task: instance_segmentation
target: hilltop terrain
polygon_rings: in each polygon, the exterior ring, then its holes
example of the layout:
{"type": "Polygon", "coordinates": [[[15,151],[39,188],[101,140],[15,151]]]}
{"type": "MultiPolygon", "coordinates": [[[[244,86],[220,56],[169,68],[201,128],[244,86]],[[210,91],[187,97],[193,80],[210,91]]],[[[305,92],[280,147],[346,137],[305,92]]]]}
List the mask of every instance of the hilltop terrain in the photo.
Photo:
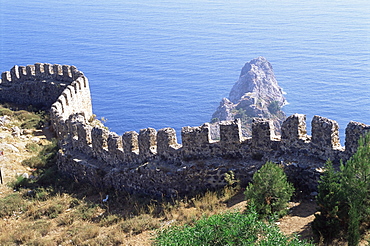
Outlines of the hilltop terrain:
{"type": "MultiPolygon", "coordinates": [[[[155,229],[172,224],[180,225],[186,223],[191,223],[205,215],[210,215],[229,210],[245,210],[246,202],[240,188],[229,188],[217,193],[210,192],[188,199],[159,203],[155,201],[132,196],[121,197],[107,191],[98,191],[82,184],[75,184],[70,180],[61,177],[55,170],[55,163],[50,163],[44,168],[36,160],[31,166],[27,166],[27,160],[37,157],[42,149],[52,144],[52,134],[44,124],[39,122],[41,118],[37,115],[21,111],[13,112],[2,107],[1,112],[0,147],[4,154],[1,161],[1,167],[4,184],[1,185],[0,200],[0,245],[24,244],[35,245],[53,245],[57,243],[61,245],[67,245],[76,244],[83,245],[104,243],[106,245],[150,245],[155,234],[155,229]],[[17,119],[18,115],[25,115],[29,118],[37,121],[41,128],[21,129],[24,122],[17,119]],[[106,202],[102,202],[108,192],[110,196],[106,202]]],[[[280,220],[280,225],[284,232],[289,234],[307,231],[307,225],[312,219],[312,210],[306,208],[311,215],[308,219],[300,219],[300,211],[280,220]]],[[[291,206],[299,208],[299,203],[291,203],[291,206]]]]}

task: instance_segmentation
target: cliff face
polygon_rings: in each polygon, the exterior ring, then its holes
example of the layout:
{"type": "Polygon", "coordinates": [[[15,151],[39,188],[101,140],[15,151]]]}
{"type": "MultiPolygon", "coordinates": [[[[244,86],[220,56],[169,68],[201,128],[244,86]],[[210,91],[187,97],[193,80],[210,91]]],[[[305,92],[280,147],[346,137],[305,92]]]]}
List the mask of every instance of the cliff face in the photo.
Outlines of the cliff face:
{"type": "Polygon", "coordinates": [[[212,116],[212,123],[227,120],[233,120],[239,117],[242,121],[242,125],[243,135],[247,136],[251,136],[251,127],[252,119],[258,117],[272,120],[276,129],[280,129],[281,124],[286,117],[285,113],[280,108],[286,104],[282,89],[279,86],[275,77],[271,64],[263,57],[258,57],[245,64],[241,71],[240,77],[231,90],[228,98],[223,98],[221,101],[219,106],[212,116]]]}

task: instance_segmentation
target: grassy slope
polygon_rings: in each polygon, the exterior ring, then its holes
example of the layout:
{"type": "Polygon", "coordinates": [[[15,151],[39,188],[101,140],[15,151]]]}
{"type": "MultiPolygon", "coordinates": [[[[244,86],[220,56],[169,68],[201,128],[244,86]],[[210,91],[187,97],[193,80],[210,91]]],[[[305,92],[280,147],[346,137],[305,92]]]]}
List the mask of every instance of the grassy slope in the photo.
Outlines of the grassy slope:
{"type": "MultiPolygon", "coordinates": [[[[150,245],[156,234],[156,229],[165,228],[169,226],[187,224],[192,225],[202,217],[221,213],[231,209],[241,211],[246,207],[241,190],[230,187],[218,192],[210,192],[191,199],[186,198],[170,201],[157,201],[142,197],[137,197],[127,194],[119,194],[112,191],[98,191],[90,186],[76,183],[59,176],[53,165],[53,155],[49,155],[53,149],[53,143],[42,134],[40,130],[32,130],[20,137],[13,137],[10,128],[15,125],[24,126],[25,122],[35,126],[41,126],[37,120],[23,112],[11,112],[6,109],[0,108],[0,115],[7,114],[11,116],[11,121],[0,129],[0,151],[4,150],[4,156],[1,162],[1,168],[6,185],[0,185],[0,245],[19,245],[23,244],[32,245],[150,245]],[[26,173],[32,178],[26,179],[18,176],[26,173]],[[102,202],[106,195],[110,195],[108,201],[102,202]],[[39,140],[35,139],[36,134],[39,140]]],[[[291,225],[288,231],[299,232],[300,228],[292,229],[295,224],[288,220],[291,225]]]]}
{"type": "MultiPolygon", "coordinates": [[[[227,189],[216,194],[211,192],[195,198],[160,202],[141,197],[135,197],[128,194],[119,194],[109,191],[98,191],[87,185],[79,184],[59,176],[53,165],[53,154],[55,144],[45,138],[40,129],[30,129],[20,137],[13,137],[11,128],[15,126],[32,128],[41,126],[38,121],[39,116],[25,116],[26,111],[14,111],[1,107],[0,115],[10,115],[9,121],[0,130],[0,150],[5,151],[1,161],[1,168],[4,184],[0,186],[0,245],[15,245],[19,244],[38,245],[118,245],[122,244],[131,245],[149,245],[155,232],[150,230],[168,226],[170,224],[181,225],[185,223],[191,223],[205,215],[211,215],[224,210],[227,206],[226,200],[236,193],[236,189],[227,189]],[[109,197],[108,202],[102,202],[108,193],[109,197]],[[21,176],[28,174],[28,179],[21,176]],[[25,122],[32,125],[25,126],[25,122]]],[[[40,119],[44,118],[41,114],[40,119]]]]}

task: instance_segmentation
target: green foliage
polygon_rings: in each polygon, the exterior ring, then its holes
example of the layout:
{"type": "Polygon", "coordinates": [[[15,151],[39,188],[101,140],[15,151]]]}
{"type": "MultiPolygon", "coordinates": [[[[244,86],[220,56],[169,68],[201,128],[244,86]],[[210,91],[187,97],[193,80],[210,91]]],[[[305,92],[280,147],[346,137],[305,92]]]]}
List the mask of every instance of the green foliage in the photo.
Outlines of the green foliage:
{"type": "Polygon", "coordinates": [[[5,115],[9,116],[13,116],[13,111],[8,108],[3,108],[5,107],[0,106],[0,116],[4,116],[5,115]]]}
{"type": "Polygon", "coordinates": [[[284,215],[286,211],[287,204],[292,196],[294,191],[292,184],[287,181],[287,177],[282,168],[282,167],[277,164],[271,162],[267,162],[264,166],[253,175],[253,182],[247,187],[245,191],[246,199],[256,206],[257,211],[262,217],[275,215],[280,216],[284,215]]]}
{"type": "Polygon", "coordinates": [[[348,245],[358,245],[361,234],[361,226],[370,223],[370,133],[364,138],[360,138],[359,145],[357,152],[347,161],[346,165],[341,164],[340,171],[335,172],[329,161],[326,165],[326,172],[322,175],[319,187],[319,193],[317,198],[320,212],[316,217],[313,223],[313,228],[314,232],[324,238],[324,242],[330,242],[342,232],[347,234],[348,245]]]}
{"type": "Polygon", "coordinates": [[[319,237],[323,237],[325,244],[330,242],[337,237],[342,229],[342,225],[341,220],[338,215],[339,215],[339,211],[343,211],[343,207],[344,195],[341,189],[340,178],[339,173],[334,170],[333,166],[331,161],[327,161],[325,165],[325,171],[322,175],[319,182],[318,190],[319,192],[317,198],[318,209],[320,213],[315,215],[315,219],[312,224],[312,228],[314,233],[319,237]]]}
{"type": "Polygon", "coordinates": [[[0,105],[0,116],[2,116],[6,115],[11,117],[21,122],[21,128],[26,129],[40,128],[42,125],[44,121],[46,121],[47,116],[44,111],[36,111],[35,108],[30,107],[28,110],[19,110],[17,106],[16,106],[9,108],[11,106],[4,105],[0,105]]]}
{"type": "Polygon", "coordinates": [[[348,245],[358,245],[360,237],[360,228],[361,224],[370,222],[370,133],[365,138],[361,138],[359,142],[359,146],[356,152],[345,165],[341,165],[342,181],[342,189],[343,189],[347,204],[349,221],[348,228],[348,245]]]}
{"type": "Polygon", "coordinates": [[[27,210],[27,201],[23,199],[21,194],[17,193],[14,193],[0,199],[0,218],[2,218],[14,215],[14,213],[18,213],[23,212],[27,210]]]}
{"type": "Polygon", "coordinates": [[[251,119],[250,118],[247,113],[245,109],[241,108],[237,109],[233,109],[232,112],[234,114],[234,118],[239,118],[243,121],[241,122],[247,122],[251,119]]]}
{"type": "Polygon", "coordinates": [[[213,215],[213,216],[199,220],[192,226],[187,225],[179,227],[171,227],[159,233],[153,244],[159,246],[170,245],[210,245],[214,246],[233,245],[291,245],[311,245],[300,241],[296,238],[290,239],[283,235],[275,225],[264,222],[258,219],[257,213],[253,209],[244,214],[237,212],[213,215]]]}
{"type": "Polygon", "coordinates": [[[116,224],[122,220],[122,218],[117,215],[113,214],[108,214],[108,215],[102,218],[100,222],[100,226],[107,227],[111,226],[116,224]]]}
{"type": "Polygon", "coordinates": [[[225,180],[229,186],[239,185],[238,184],[240,183],[240,179],[239,181],[235,176],[235,173],[232,171],[228,171],[230,172],[225,173],[225,180]]]}
{"type": "Polygon", "coordinates": [[[269,104],[268,109],[271,114],[272,114],[276,115],[281,109],[281,108],[278,101],[273,101],[269,104]]]}
{"type": "Polygon", "coordinates": [[[87,204],[84,206],[78,206],[75,212],[75,216],[85,221],[91,221],[98,216],[97,215],[99,209],[98,205],[92,204],[87,204]]]}
{"type": "MultiPolygon", "coordinates": [[[[63,178],[62,180],[61,174],[58,171],[58,170],[57,166],[52,166],[44,170],[40,170],[40,175],[37,181],[37,184],[40,185],[46,186],[53,185],[57,185],[57,184],[62,182],[63,178]]],[[[67,186],[69,184],[62,184],[63,186],[67,186]]]]}
{"type": "Polygon", "coordinates": [[[41,147],[41,146],[35,143],[27,143],[25,147],[26,147],[27,151],[34,153],[40,151],[41,147]]]}
{"type": "Polygon", "coordinates": [[[13,190],[17,190],[23,187],[27,187],[29,183],[29,179],[26,178],[21,175],[19,176],[17,176],[15,180],[9,183],[8,186],[12,188],[13,190]]]}
{"type": "Polygon", "coordinates": [[[23,110],[19,110],[14,112],[14,117],[20,121],[22,121],[21,127],[25,129],[41,128],[39,127],[41,127],[45,117],[45,113],[41,111],[36,113],[31,112],[23,110]]]}
{"type": "Polygon", "coordinates": [[[211,121],[211,123],[215,123],[220,121],[219,118],[215,117],[217,118],[212,118],[211,121]]]}
{"type": "Polygon", "coordinates": [[[33,168],[41,168],[50,166],[50,164],[55,163],[55,159],[58,148],[56,139],[51,144],[43,146],[41,150],[38,154],[37,156],[34,156],[22,161],[22,165],[27,166],[33,168]]]}

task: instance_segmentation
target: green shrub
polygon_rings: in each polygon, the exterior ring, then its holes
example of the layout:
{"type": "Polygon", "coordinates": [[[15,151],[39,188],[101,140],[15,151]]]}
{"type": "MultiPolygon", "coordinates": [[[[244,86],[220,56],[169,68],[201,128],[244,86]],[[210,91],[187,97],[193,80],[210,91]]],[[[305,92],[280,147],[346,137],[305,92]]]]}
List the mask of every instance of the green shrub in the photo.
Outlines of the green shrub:
{"type": "MultiPolygon", "coordinates": [[[[63,180],[60,173],[59,174],[57,166],[51,166],[51,167],[44,170],[42,170],[42,172],[37,181],[38,186],[39,185],[46,186],[55,185],[62,182],[63,180]]],[[[67,187],[68,184],[67,183],[63,186],[67,187]]]]}
{"type": "Polygon", "coordinates": [[[169,245],[210,245],[214,246],[233,245],[286,245],[311,245],[294,238],[290,239],[282,234],[279,230],[276,225],[272,224],[266,223],[258,219],[258,215],[255,211],[251,210],[244,214],[236,212],[231,213],[219,214],[199,220],[192,226],[187,225],[179,227],[171,227],[159,233],[155,241],[154,245],[160,246],[169,245]]]}
{"type": "Polygon", "coordinates": [[[110,214],[102,218],[100,222],[100,226],[107,227],[111,226],[116,224],[122,220],[122,218],[118,216],[113,214],[110,214]]]}
{"type": "Polygon", "coordinates": [[[25,129],[29,129],[38,128],[42,126],[42,123],[44,119],[44,113],[42,112],[37,113],[31,112],[24,110],[14,111],[14,117],[20,121],[22,122],[21,127],[25,129]]]}
{"type": "Polygon", "coordinates": [[[13,116],[13,111],[8,108],[6,108],[0,107],[0,116],[4,116],[5,115],[9,116],[13,116]]]}
{"type": "Polygon", "coordinates": [[[55,163],[55,159],[58,148],[56,140],[53,140],[51,144],[43,146],[42,147],[41,151],[39,152],[37,156],[34,156],[29,158],[22,161],[22,165],[27,166],[33,168],[42,168],[50,166],[50,164],[55,163]]]}
{"type": "Polygon", "coordinates": [[[324,238],[324,241],[329,243],[342,232],[347,235],[348,245],[358,245],[362,230],[362,226],[370,223],[370,133],[364,138],[360,138],[359,145],[357,152],[350,158],[344,166],[342,162],[339,172],[335,172],[329,161],[326,166],[326,170],[322,176],[319,187],[319,193],[317,197],[320,212],[316,217],[313,223],[313,229],[315,233],[324,238]]]}
{"type": "Polygon", "coordinates": [[[12,216],[14,213],[23,212],[27,210],[27,204],[26,200],[23,199],[21,194],[19,193],[14,193],[0,199],[0,218],[6,217],[8,216],[12,216]]]}
{"type": "Polygon", "coordinates": [[[215,117],[217,118],[212,118],[210,122],[211,123],[215,123],[220,121],[219,118],[215,117]]]}
{"type": "Polygon", "coordinates": [[[49,206],[45,212],[45,216],[46,214],[50,219],[58,217],[58,215],[62,213],[65,209],[63,205],[61,204],[54,204],[51,206],[49,206]]]}
{"type": "Polygon", "coordinates": [[[25,147],[27,150],[28,151],[32,152],[33,153],[40,151],[41,147],[41,146],[35,143],[27,143],[25,147]]]}
{"type": "Polygon", "coordinates": [[[268,162],[260,168],[253,176],[253,180],[251,184],[247,187],[245,191],[246,199],[250,201],[250,204],[254,204],[258,213],[262,217],[274,215],[281,216],[286,213],[287,204],[292,196],[294,191],[292,184],[287,181],[287,177],[282,168],[282,167],[277,164],[270,162],[268,162]]]}
{"type": "Polygon", "coordinates": [[[321,213],[315,214],[315,218],[312,224],[312,230],[318,237],[323,239],[324,243],[330,243],[333,239],[338,237],[342,229],[343,229],[341,219],[344,216],[340,216],[339,212],[344,210],[342,206],[345,206],[344,201],[344,195],[342,189],[341,191],[340,177],[339,173],[335,171],[332,165],[331,161],[327,161],[325,165],[325,171],[320,178],[318,189],[317,203],[319,212],[321,213]]]}
{"type": "Polygon", "coordinates": [[[270,113],[275,115],[279,112],[281,108],[278,101],[273,101],[269,104],[268,109],[270,113]]]}
{"type": "Polygon", "coordinates": [[[348,230],[347,235],[348,241],[348,245],[358,245],[360,238],[360,228],[362,224],[370,224],[370,146],[370,133],[364,138],[360,138],[359,142],[359,146],[355,154],[347,161],[346,165],[341,164],[341,173],[342,177],[341,182],[343,192],[346,199],[348,212],[348,230]]]}
{"type": "Polygon", "coordinates": [[[17,176],[15,180],[9,183],[8,186],[12,188],[13,190],[17,190],[23,187],[23,188],[28,186],[29,184],[29,179],[26,178],[21,175],[19,176],[17,176]]]}
{"type": "Polygon", "coordinates": [[[49,188],[39,187],[35,189],[34,190],[34,196],[33,196],[36,200],[40,201],[44,201],[48,200],[51,197],[52,189],[53,188],[49,188]]]}

